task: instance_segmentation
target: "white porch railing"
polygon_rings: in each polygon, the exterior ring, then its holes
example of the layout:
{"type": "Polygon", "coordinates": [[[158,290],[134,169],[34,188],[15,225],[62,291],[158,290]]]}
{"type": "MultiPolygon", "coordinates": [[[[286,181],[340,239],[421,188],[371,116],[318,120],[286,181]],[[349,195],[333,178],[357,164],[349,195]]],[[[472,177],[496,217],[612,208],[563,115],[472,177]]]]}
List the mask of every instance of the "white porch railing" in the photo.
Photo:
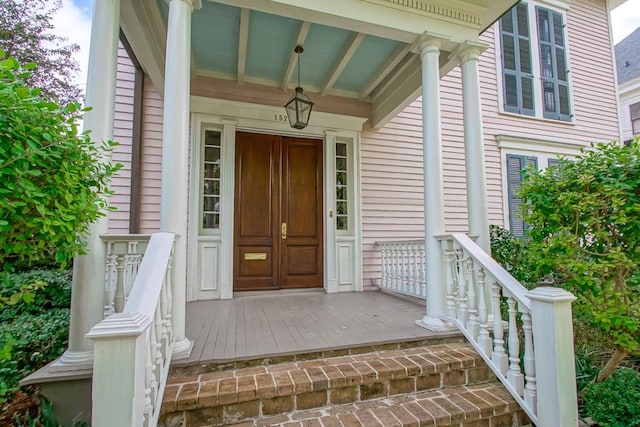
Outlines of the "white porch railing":
{"type": "Polygon", "coordinates": [[[380,247],[382,263],[382,277],[381,288],[388,290],[423,299],[426,299],[425,270],[425,247],[424,240],[408,240],[406,241],[388,241],[375,243],[380,247]]]}
{"type": "MultiPolygon", "coordinates": [[[[572,294],[554,287],[541,287],[529,292],[466,234],[456,233],[439,237],[445,260],[444,275],[446,298],[443,320],[458,327],[536,425],[548,427],[576,426],[578,421],[571,310],[572,294]]],[[[380,248],[382,264],[382,289],[426,299],[424,240],[376,242],[380,248]]]]}
{"type": "Polygon", "coordinates": [[[115,312],[93,327],[86,336],[94,341],[93,391],[92,422],[93,427],[120,426],[125,427],[156,426],[172,355],[173,339],[171,318],[172,306],[172,291],[171,274],[174,233],[156,233],[151,236],[139,266],[136,260],[141,247],[142,236],[132,236],[131,241],[118,237],[118,243],[104,239],[114,247],[123,242],[127,248],[138,247],[121,255],[114,250],[109,251],[107,283],[112,285],[113,265],[113,255],[116,255],[115,269],[118,277],[113,305],[115,312]],[[125,302],[121,312],[118,308],[119,288],[125,302]],[[128,276],[124,273],[127,269],[126,259],[133,259],[128,276]],[[127,278],[131,278],[132,286],[127,298],[127,278]]]}
{"type": "Polygon", "coordinates": [[[122,311],[138,272],[139,266],[141,262],[149,241],[151,235],[146,234],[144,235],[102,235],[101,238],[105,242],[107,254],[106,259],[104,318],[122,311]]]}

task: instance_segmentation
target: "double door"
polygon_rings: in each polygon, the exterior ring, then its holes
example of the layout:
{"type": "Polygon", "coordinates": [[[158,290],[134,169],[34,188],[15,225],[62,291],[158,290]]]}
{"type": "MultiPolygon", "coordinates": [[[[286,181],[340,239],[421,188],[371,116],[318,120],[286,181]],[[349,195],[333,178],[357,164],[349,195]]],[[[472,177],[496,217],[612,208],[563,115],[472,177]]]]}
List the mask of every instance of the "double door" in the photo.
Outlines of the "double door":
{"type": "Polygon", "coordinates": [[[322,163],[323,153],[322,140],[238,132],[236,138],[234,245],[234,291],[263,290],[287,288],[310,288],[323,286],[323,224],[322,163]]]}

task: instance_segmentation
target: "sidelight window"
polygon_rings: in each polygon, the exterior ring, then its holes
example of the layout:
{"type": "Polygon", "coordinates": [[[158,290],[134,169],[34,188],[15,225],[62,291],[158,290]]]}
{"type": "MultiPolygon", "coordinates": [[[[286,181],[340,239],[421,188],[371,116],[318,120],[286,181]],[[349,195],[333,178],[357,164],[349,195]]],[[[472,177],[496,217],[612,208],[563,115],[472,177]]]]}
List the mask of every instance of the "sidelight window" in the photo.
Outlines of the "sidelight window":
{"type": "Polygon", "coordinates": [[[348,147],[346,143],[338,142],[336,144],[336,218],[337,230],[348,230],[348,179],[349,174],[348,165],[348,147]]]}
{"type": "Polygon", "coordinates": [[[220,223],[221,166],[221,132],[213,130],[206,130],[204,133],[203,155],[202,200],[202,229],[220,229],[220,223]]]}

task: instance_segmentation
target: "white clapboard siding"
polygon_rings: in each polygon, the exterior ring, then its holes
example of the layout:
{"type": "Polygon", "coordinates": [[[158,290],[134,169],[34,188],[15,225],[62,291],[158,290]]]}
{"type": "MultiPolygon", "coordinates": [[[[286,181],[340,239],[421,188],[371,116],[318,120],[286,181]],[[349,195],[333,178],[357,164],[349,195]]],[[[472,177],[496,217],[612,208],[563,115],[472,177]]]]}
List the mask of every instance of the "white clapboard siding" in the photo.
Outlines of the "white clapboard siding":
{"type": "Polygon", "coordinates": [[[134,91],[135,69],[123,46],[119,43],[118,56],[113,140],[119,143],[114,149],[112,155],[112,163],[122,163],[122,169],[113,177],[111,186],[115,193],[111,198],[111,205],[117,209],[108,213],[110,233],[120,234],[129,232],[131,174],[131,160],[133,117],[134,91]]]}

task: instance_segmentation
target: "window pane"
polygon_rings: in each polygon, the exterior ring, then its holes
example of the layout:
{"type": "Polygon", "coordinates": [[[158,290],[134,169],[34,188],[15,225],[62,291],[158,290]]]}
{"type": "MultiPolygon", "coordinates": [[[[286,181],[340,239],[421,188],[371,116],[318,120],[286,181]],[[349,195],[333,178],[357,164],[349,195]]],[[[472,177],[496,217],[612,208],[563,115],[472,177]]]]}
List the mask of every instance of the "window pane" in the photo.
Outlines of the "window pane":
{"type": "Polygon", "coordinates": [[[640,119],[636,119],[632,121],[632,131],[634,135],[639,135],[640,133],[640,119]]]}
{"type": "Polygon", "coordinates": [[[541,48],[540,64],[541,62],[541,74],[543,78],[551,78],[555,75],[553,73],[552,54],[551,45],[541,45],[540,50],[541,48]]]}
{"type": "Polygon", "coordinates": [[[337,202],[337,214],[340,215],[347,215],[348,211],[347,210],[347,202],[337,202]]]}
{"type": "Polygon", "coordinates": [[[339,185],[347,185],[347,173],[345,172],[337,172],[336,175],[336,184],[339,185]]]}
{"type": "Polygon", "coordinates": [[[348,228],[348,220],[346,216],[339,216],[341,215],[337,216],[337,229],[340,230],[347,230],[348,228]]]}
{"type": "Polygon", "coordinates": [[[221,132],[207,129],[204,133],[204,153],[202,163],[202,193],[203,229],[219,228],[219,204],[221,189],[221,132]]]}
{"type": "Polygon", "coordinates": [[[339,200],[346,200],[347,198],[347,188],[343,186],[338,186],[336,189],[336,199],[339,200]]]}
{"type": "Polygon", "coordinates": [[[337,156],[346,157],[347,155],[347,148],[346,144],[342,143],[336,143],[336,154],[337,156]]]}
{"type": "Polygon", "coordinates": [[[550,33],[549,11],[541,8],[537,8],[538,18],[538,25],[539,37],[540,41],[545,42],[551,42],[550,33]]]}
{"type": "Polygon", "coordinates": [[[556,112],[555,95],[554,84],[551,82],[543,82],[543,92],[544,112],[556,112]]]}
{"type": "Polygon", "coordinates": [[[336,158],[336,170],[341,171],[346,171],[347,169],[346,158],[336,158]]]}
{"type": "Polygon", "coordinates": [[[633,120],[640,119],[640,102],[638,103],[637,103],[630,105],[630,111],[631,119],[633,120]]]}

